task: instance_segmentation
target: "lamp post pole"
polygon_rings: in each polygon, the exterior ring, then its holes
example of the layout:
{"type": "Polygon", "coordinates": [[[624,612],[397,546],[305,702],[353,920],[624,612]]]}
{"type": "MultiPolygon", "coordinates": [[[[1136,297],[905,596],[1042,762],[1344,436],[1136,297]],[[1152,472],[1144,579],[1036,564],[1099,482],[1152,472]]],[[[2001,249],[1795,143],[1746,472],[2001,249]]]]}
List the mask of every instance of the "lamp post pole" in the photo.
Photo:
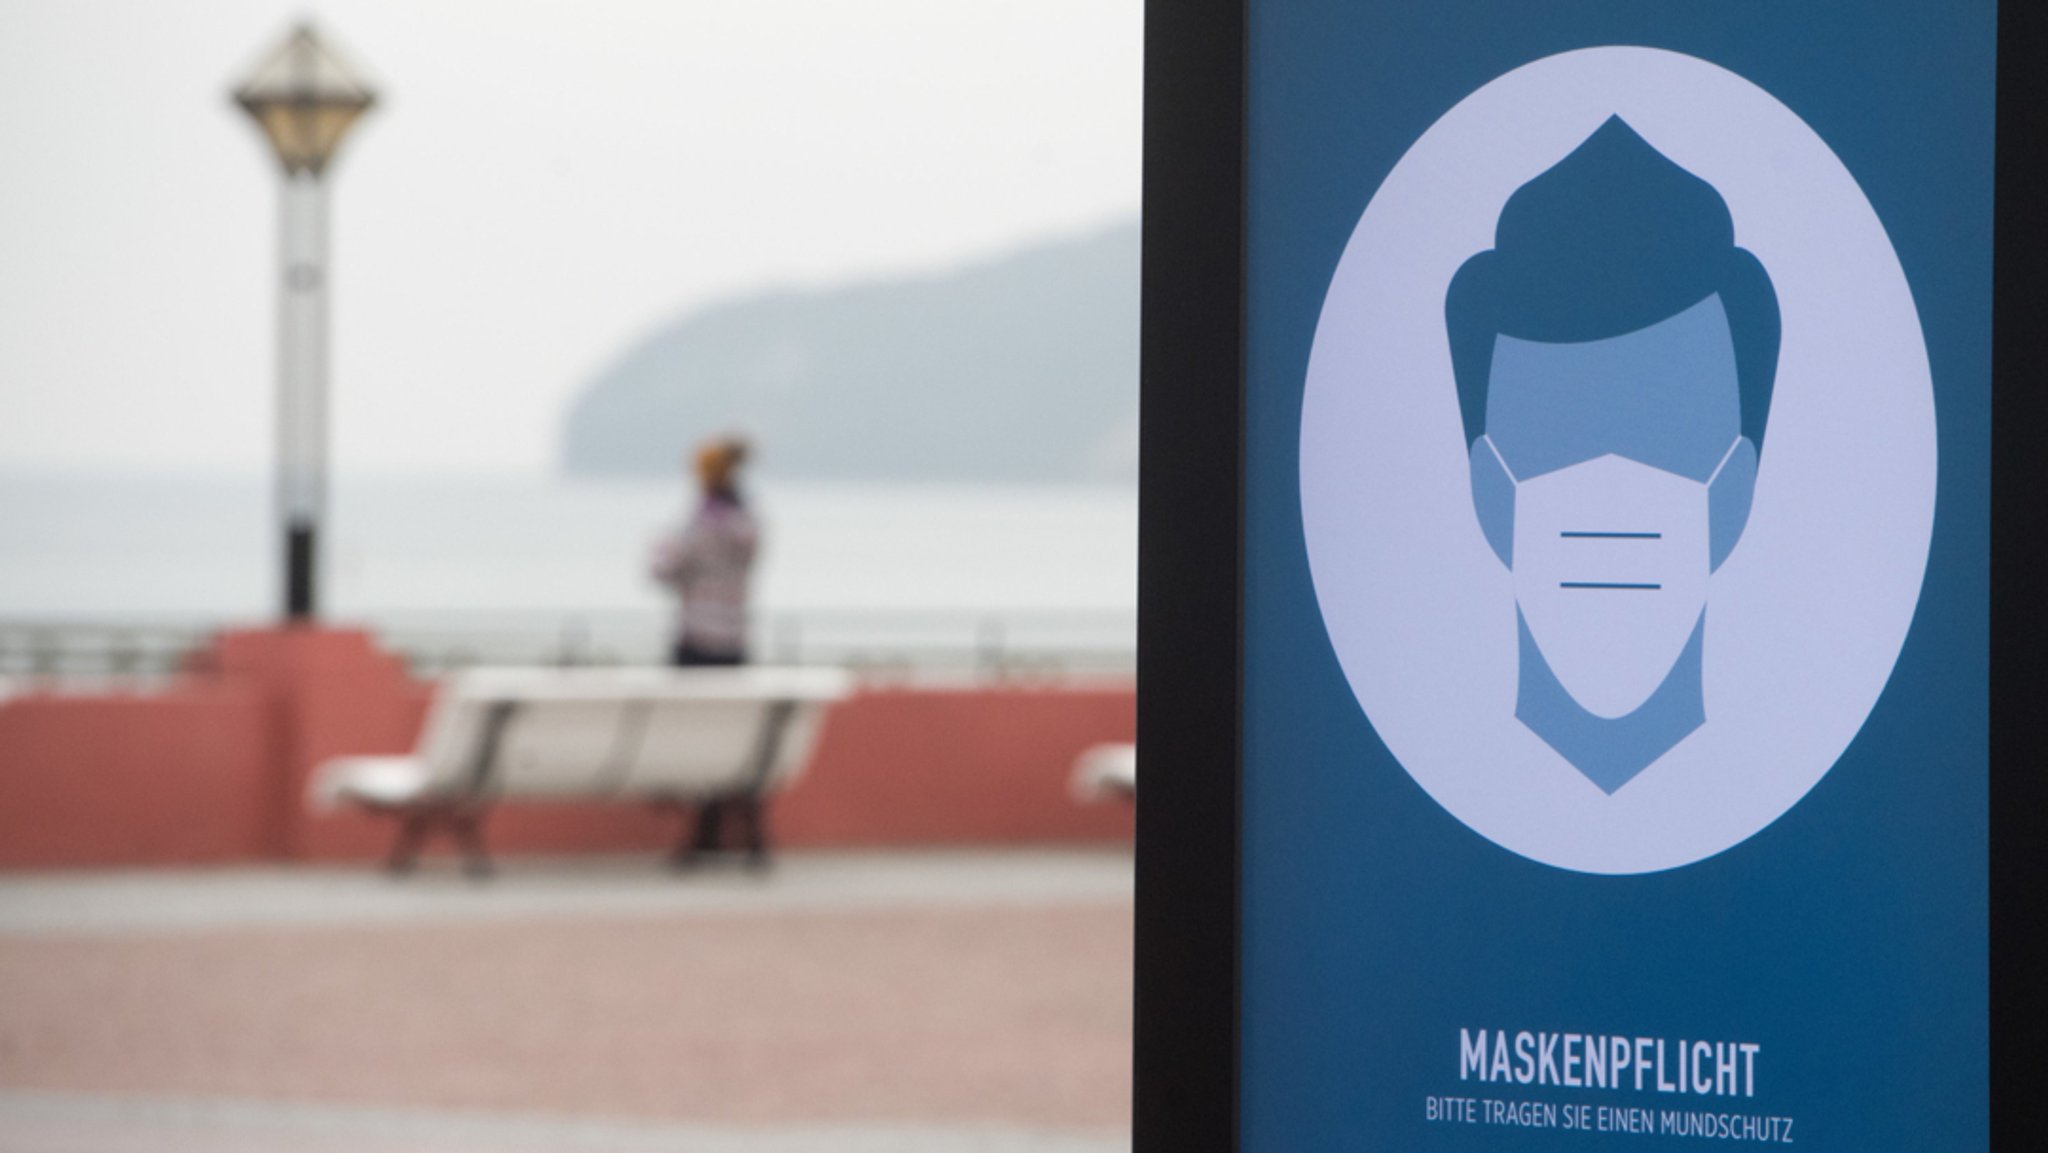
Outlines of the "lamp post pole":
{"type": "Polygon", "coordinates": [[[281,281],[278,355],[277,506],[285,530],[284,611],[288,619],[311,619],[317,614],[316,580],[318,527],[324,517],[326,498],[327,334],[329,301],[326,270],[326,183],[319,175],[306,172],[287,175],[281,187],[280,218],[281,281]]]}
{"type": "Polygon", "coordinates": [[[283,167],[279,225],[280,289],[278,347],[277,504],[284,531],[283,613],[289,621],[311,621],[317,614],[318,538],[326,504],[329,310],[327,169],[343,136],[376,99],[367,86],[350,72],[308,26],[302,25],[234,92],[234,100],[260,125],[283,167]]]}

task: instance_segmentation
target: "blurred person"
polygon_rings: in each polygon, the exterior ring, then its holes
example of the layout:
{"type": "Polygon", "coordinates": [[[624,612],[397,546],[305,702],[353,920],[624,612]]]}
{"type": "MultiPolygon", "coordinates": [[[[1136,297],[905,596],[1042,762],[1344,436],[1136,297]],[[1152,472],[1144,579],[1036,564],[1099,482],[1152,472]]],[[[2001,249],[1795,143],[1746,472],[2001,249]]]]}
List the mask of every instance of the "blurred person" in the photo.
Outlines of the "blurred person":
{"type": "MultiPolygon", "coordinates": [[[[759,527],[740,493],[736,475],[748,455],[748,444],[738,437],[721,437],[702,443],[689,462],[701,490],[698,506],[682,528],[659,544],[652,569],[655,579],[675,590],[680,599],[680,619],[671,659],[675,666],[735,666],[745,663],[749,583],[759,543],[759,527]]],[[[686,866],[723,847],[727,826],[740,826],[746,836],[751,864],[766,865],[760,807],[754,798],[710,799],[698,804],[690,846],[675,859],[686,866]]]]}
{"type": "Polygon", "coordinates": [[[740,665],[746,660],[749,585],[760,536],[759,524],[747,507],[737,483],[737,473],[749,454],[749,444],[737,437],[719,437],[701,444],[690,463],[701,490],[701,500],[685,525],[658,545],[653,566],[653,578],[676,591],[680,599],[680,621],[672,652],[674,666],[740,665]]]}

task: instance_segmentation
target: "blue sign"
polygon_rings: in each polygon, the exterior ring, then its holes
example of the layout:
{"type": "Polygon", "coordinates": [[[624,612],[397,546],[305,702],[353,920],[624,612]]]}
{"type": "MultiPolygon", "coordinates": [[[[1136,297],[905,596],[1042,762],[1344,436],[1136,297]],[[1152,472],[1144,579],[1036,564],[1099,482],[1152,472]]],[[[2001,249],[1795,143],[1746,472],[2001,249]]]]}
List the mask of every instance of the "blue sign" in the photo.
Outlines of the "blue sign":
{"type": "Polygon", "coordinates": [[[1873,1151],[1987,1149],[1989,449],[1995,6],[1988,0],[1943,4],[1317,4],[1254,0],[1248,24],[1241,1059],[1243,1150],[1661,1148],[1717,1141],[1873,1151]]]}

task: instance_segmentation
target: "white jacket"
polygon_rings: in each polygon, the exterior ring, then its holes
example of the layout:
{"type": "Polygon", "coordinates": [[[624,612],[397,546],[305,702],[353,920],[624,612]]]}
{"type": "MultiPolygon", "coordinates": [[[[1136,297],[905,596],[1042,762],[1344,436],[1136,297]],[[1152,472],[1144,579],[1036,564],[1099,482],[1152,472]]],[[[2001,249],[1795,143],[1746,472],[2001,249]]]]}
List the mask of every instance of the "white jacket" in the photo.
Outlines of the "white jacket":
{"type": "Polygon", "coordinates": [[[746,645],[750,572],[759,546],[759,528],[753,516],[740,504],[727,498],[708,497],[681,531],[666,538],[658,545],[652,567],[654,579],[676,590],[681,598],[681,618],[678,632],[681,642],[706,653],[742,655],[746,645]]]}

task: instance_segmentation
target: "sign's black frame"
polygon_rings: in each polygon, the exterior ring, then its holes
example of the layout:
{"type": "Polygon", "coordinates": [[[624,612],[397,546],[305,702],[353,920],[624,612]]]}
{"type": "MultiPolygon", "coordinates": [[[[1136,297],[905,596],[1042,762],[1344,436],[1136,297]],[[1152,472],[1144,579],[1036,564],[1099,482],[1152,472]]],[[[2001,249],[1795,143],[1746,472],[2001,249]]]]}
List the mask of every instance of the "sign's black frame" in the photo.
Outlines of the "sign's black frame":
{"type": "MultiPolygon", "coordinates": [[[[1238,1149],[1245,201],[1246,0],[1147,0],[1145,35],[1139,565],[1138,741],[1144,782],[1138,807],[1133,1133],[1135,1153],[1228,1153],[1238,1149]]],[[[2048,883],[2043,814],[2048,814],[2048,636],[2039,602],[2048,589],[2035,534],[2047,526],[2048,420],[2048,196],[2043,196],[2048,107],[2035,71],[2048,56],[2043,7],[2005,0],[1999,11],[1993,333],[1993,450],[1991,700],[1991,1087],[1993,1147],[2015,1148],[2048,1126],[2048,1093],[2035,1081],[2048,1066],[2039,1055],[2040,932],[2048,883]]]]}
{"type": "Polygon", "coordinates": [[[1136,1153],[1200,1153],[1236,1149],[1238,1105],[1239,778],[1241,653],[1245,0],[1147,0],[1145,18],[1137,736],[1142,795],[1137,807],[1133,1142],[1136,1153]]]}

